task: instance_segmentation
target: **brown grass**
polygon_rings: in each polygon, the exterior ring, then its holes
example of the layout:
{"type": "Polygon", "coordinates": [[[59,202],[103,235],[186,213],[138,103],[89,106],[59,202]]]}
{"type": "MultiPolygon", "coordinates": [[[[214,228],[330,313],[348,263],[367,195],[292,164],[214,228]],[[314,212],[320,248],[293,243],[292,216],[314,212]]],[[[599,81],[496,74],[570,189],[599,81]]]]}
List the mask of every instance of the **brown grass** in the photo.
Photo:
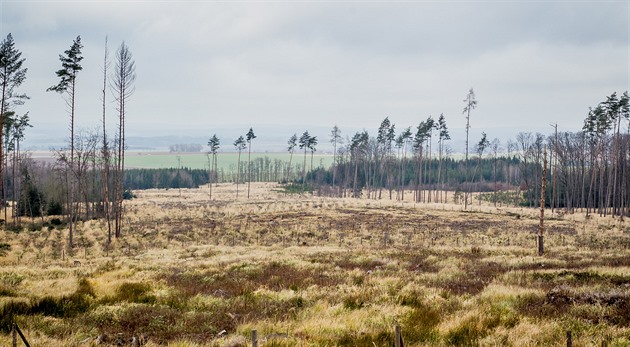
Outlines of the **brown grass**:
{"type": "Polygon", "coordinates": [[[574,346],[598,344],[605,340],[616,346],[630,345],[630,235],[628,222],[577,215],[556,215],[547,221],[546,256],[538,257],[535,252],[536,210],[473,205],[471,212],[451,204],[418,204],[408,201],[341,199],[285,195],[273,184],[252,184],[252,198],[235,200],[234,185],[224,184],[213,190],[213,201],[208,200],[207,189],[178,190],[152,190],[136,192],[139,198],[125,202],[126,213],[122,237],[106,248],[105,222],[96,220],[77,224],[77,245],[72,251],[65,247],[66,230],[62,225],[35,231],[1,231],[0,279],[1,345],[9,344],[8,323],[14,317],[34,345],[76,345],[99,336],[113,344],[119,332],[130,342],[132,336],[148,336],[150,345],[197,346],[240,346],[247,342],[252,328],[258,330],[263,346],[391,346],[394,324],[400,324],[408,346],[484,345],[561,345],[565,330],[574,332],[574,346]],[[228,336],[218,336],[224,329],[228,336]]]}

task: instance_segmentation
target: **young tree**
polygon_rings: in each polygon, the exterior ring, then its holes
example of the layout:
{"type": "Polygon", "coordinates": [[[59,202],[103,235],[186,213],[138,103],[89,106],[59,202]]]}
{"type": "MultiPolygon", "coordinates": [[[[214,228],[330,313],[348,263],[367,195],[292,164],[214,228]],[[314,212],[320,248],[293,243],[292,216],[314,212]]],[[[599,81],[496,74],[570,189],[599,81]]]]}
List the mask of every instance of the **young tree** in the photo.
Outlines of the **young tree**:
{"type": "Polygon", "coordinates": [[[240,174],[240,163],[241,153],[247,146],[247,144],[243,136],[239,136],[239,138],[237,138],[233,144],[235,148],[238,152],[237,171],[237,175],[236,182],[237,186],[236,193],[236,199],[238,199],[239,188],[240,174]]]}
{"type": "Polygon", "coordinates": [[[220,146],[220,140],[215,133],[208,141],[208,145],[210,148],[210,154],[212,155],[212,159],[209,165],[209,194],[210,201],[212,198],[212,182],[213,176],[217,176],[217,153],[220,146]]]}
{"type": "MultiPolygon", "coordinates": [[[[21,52],[14,47],[14,41],[10,32],[0,45],[0,82],[2,94],[0,96],[0,182],[5,182],[5,168],[3,165],[6,161],[3,156],[4,152],[3,146],[4,142],[3,137],[3,133],[5,118],[13,105],[21,105],[28,97],[23,94],[16,94],[14,90],[23,83],[26,77],[27,68],[22,67],[25,59],[21,57],[21,52]]],[[[4,200],[5,193],[3,188],[3,205],[5,205],[5,221],[6,219],[6,203],[4,200]]]]}
{"type": "Polygon", "coordinates": [[[287,149],[290,154],[290,157],[288,165],[287,172],[285,179],[288,183],[289,178],[290,180],[291,170],[292,158],[298,139],[296,134],[293,134],[289,139],[287,143],[288,145],[287,149]]]}
{"type": "MultiPolygon", "coordinates": [[[[466,114],[466,126],[465,159],[466,181],[468,181],[468,164],[469,142],[470,116],[470,112],[477,107],[477,102],[473,88],[470,88],[469,92],[464,100],[463,100],[466,104],[463,110],[463,113],[466,114]]],[[[467,209],[468,201],[468,193],[465,193],[465,209],[467,209]]]]}
{"type": "MultiPolygon", "coordinates": [[[[64,55],[58,55],[63,67],[55,73],[60,79],[59,83],[47,89],[47,91],[53,91],[66,95],[66,101],[70,108],[71,122],[70,151],[69,168],[69,175],[74,175],[74,134],[75,112],[76,81],[78,72],[82,70],[80,63],[83,59],[81,55],[82,44],[80,36],[77,36],[70,48],[64,52],[64,55]]],[[[69,214],[69,229],[68,244],[71,249],[73,245],[74,203],[74,184],[70,178],[67,178],[69,190],[68,208],[69,214]]]]}
{"type": "Polygon", "coordinates": [[[252,140],[256,138],[252,128],[250,128],[246,135],[246,137],[248,148],[248,187],[247,198],[249,199],[250,195],[250,191],[251,175],[251,144],[252,140]]]}
{"type": "Polygon", "coordinates": [[[120,238],[121,230],[122,206],[124,187],[124,169],[125,141],[125,127],[127,104],[129,99],[135,90],[134,83],[136,78],[135,67],[135,62],[127,45],[123,41],[117,51],[115,58],[115,68],[113,74],[112,86],[119,115],[118,134],[118,155],[116,171],[117,171],[116,179],[115,198],[116,202],[115,213],[115,236],[120,238]]]}

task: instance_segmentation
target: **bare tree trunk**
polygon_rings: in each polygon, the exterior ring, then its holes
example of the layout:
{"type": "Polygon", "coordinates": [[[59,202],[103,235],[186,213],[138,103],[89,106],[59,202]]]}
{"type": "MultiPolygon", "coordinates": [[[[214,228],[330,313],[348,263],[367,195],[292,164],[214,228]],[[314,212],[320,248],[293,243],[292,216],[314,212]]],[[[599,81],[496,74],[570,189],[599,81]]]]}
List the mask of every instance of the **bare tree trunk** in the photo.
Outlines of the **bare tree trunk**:
{"type": "Polygon", "coordinates": [[[538,255],[543,257],[544,253],[544,223],[545,201],[546,184],[547,162],[547,155],[546,148],[544,148],[543,161],[543,167],[541,188],[540,207],[540,218],[538,236],[538,255]]]}
{"type": "MultiPolygon", "coordinates": [[[[6,182],[7,180],[5,167],[6,168],[6,163],[5,148],[3,148],[5,139],[4,138],[4,126],[5,118],[6,90],[7,84],[3,82],[2,87],[2,96],[0,102],[0,177],[2,188],[2,202],[4,209],[4,223],[7,223],[7,209],[6,192],[7,186],[6,182]]],[[[7,68],[5,67],[4,71],[4,75],[7,76],[7,68]]]]}
{"type": "Polygon", "coordinates": [[[71,250],[73,247],[73,239],[74,217],[75,213],[74,208],[74,173],[74,132],[75,102],[75,81],[73,78],[71,89],[71,146],[70,165],[69,176],[70,174],[69,185],[69,214],[70,218],[69,223],[69,228],[68,245],[71,250]]]}
{"type": "Polygon", "coordinates": [[[238,153],[237,170],[237,174],[236,183],[237,187],[236,192],[236,199],[238,200],[239,187],[240,175],[240,163],[241,151],[240,148],[238,153]]]}
{"type": "Polygon", "coordinates": [[[102,154],[103,160],[103,166],[102,170],[103,174],[103,178],[102,182],[103,190],[104,212],[107,224],[108,236],[107,242],[108,246],[111,242],[111,238],[112,234],[111,229],[110,203],[109,198],[110,193],[109,190],[109,180],[110,158],[110,154],[107,141],[106,124],[106,96],[107,78],[108,56],[107,38],[106,36],[105,45],[103,73],[102,105],[102,116],[103,138],[102,154]]]}
{"type": "Polygon", "coordinates": [[[247,195],[248,200],[250,196],[250,186],[252,178],[251,175],[251,169],[252,171],[251,162],[251,141],[249,141],[248,146],[248,176],[247,195]]]}

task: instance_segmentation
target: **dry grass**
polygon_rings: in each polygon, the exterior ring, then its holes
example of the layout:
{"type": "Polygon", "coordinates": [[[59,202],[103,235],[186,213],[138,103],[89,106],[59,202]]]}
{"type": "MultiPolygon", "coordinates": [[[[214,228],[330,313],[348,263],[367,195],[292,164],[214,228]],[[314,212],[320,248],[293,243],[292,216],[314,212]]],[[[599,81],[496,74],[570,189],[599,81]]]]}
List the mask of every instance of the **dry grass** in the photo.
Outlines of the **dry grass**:
{"type": "Polygon", "coordinates": [[[575,346],[590,346],[605,340],[614,346],[630,346],[630,226],[610,219],[556,214],[547,221],[546,256],[535,256],[537,211],[474,205],[471,212],[451,204],[418,204],[408,201],[340,199],[285,195],[273,184],[252,184],[251,198],[234,201],[235,186],[227,183],[213,189],[213,200],[209,201],[207,188],[188,190],[151,190],[137,192],[138,198],[126,203],[123,237],[106,246],[105,222],[94,220],[78,224],[75,249],[65,250],[66,229],[47,226],[38,231],[0,231],[3,247],[0,256],[0,345],[9,345],[8,324],[13,316],[34,345],[84,346],[100,335],[111,346],[120,332],[129,342],[133,336],[147,336],[149,346],[246,346],[252,329],[257,329],[263,346],[391,346],[394,324],[401,325],[407,346],[487,345],[536,346],[562,345],[566,329],[573,332],[575,346]]]}

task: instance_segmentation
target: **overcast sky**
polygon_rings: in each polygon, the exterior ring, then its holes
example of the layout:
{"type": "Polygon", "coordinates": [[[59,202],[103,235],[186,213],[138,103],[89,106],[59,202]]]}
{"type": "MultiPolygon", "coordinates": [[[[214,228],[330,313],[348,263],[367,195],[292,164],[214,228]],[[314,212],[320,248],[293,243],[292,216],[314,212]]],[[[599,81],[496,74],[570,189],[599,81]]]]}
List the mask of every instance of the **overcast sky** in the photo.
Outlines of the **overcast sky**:
{"type": "MultiPolygon", "coordinates": [[[[401,129],[443,112],[451,129],[464,128],[463,99],[472,86],[480,103],[471,116],[471,126],[478,131],[485,130],[490,138],[501,137],[507,128],[551,130],[550,123],[558,123],[561,130],[579,130],[590,106],[594,106],[609,94],[629,90],[629,1],[410,1],[398,2],[364,1],[262,1],[258,2],[168,1],[0,1],[1,33],[3,39],[10,32],[26,60],[27,78],[20,90],[32,97],[17,113],[30,112],[34,136],[64,136],[70,120],[62,96],[44,90],[59,82],[54,73],[61,66],[58,57],[80,34],[84,45],[84,69],[78,77],[77,118],[78,127],[95,127],[99,122],[104,42],[107,35],[112,54],[124,39],[134,56],[137,67],[136,91],[128,105],[127,134],[136,136],[167,135],[210,135],[218,130],[283,125],[298,133],[310,127],[330,128],[335,123],[343,129],[375,129],[386,115],[401,129]]],[[[113,104],[109,116],[114,117],[113,104]]]]}

